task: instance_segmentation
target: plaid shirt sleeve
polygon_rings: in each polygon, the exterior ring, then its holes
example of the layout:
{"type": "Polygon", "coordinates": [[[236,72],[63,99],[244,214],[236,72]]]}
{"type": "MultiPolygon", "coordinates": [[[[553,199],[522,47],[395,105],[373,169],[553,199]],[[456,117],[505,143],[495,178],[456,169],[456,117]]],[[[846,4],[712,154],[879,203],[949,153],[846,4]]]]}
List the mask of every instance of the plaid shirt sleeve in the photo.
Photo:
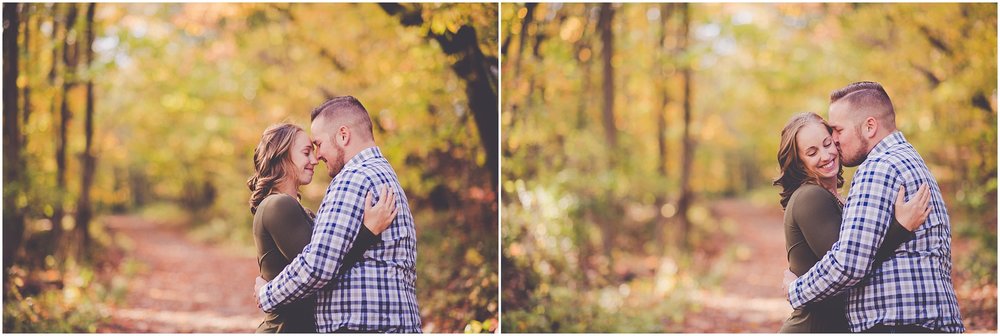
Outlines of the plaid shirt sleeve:
{"type": "Polygon", "coordinates": [[[365,192],[370,189],[372,182],[356,170],[345,170],[334,179],[327,191],[316,219],[310,243],[304,247],[303,251],[271,281],[261,288],[258,297],[261,309],[270,313],[279,307],[314,293],[325,286],[335,278],[346,254],[351,249],[354,238],[363,222],[365,192]]]}
{"type": "Polygon", "coordinates": [[[898,171],[883,159],[862,166],[856,173],[844,211],[838,242],[834,244],[830,251],[805,274],[789,286],[789,300],[793,308],[797,309],[809,303],[818,301],[842,293],[862,280],[871,267],[876,253],[892,220],[896,192],[902,182],[898,171]]]}

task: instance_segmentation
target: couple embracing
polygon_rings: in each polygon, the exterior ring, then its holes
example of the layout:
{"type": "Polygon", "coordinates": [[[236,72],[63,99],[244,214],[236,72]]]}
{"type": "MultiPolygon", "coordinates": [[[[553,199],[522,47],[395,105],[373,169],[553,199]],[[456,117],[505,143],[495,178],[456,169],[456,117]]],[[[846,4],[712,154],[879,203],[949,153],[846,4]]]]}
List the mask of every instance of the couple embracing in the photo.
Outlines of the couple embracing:
{"type": "Polygon", "coordinates": [[[950,221],[938,184],[920,155],[896,128],[894,107],[884,88],[876,82],[856,82],[831,94],[828,122],[812,112],[795,115],[782,130],[778,159],[782,174],[774,183],[782,188],[780,203],[785,211],[784,223],[789,266],[784,282],[790,303],[795,310],[782,327],[781,332],[864,332],[887,333],[910,332],[964,332],[951,275],[951,238],[950,221]],[[842,166],[857,167],[846,201],[838,192],[843,184],[842,166]]]}
{"type": "Polygon", "coordinates": [[[352,96],[331,98],[311,113],[311,138],[301,127],[291,124],[274,125],[265,131],[253,157],[255,172],[247,183],[251,192],[250,211],[254,214],[253,231],[260,273],[255,285],[254,296],[262,310],[268,313],[256,332],[394,332],[417,333],[421,331],[415,290],[416,234],[412,215],[397,175],[375,143],[370,116],[361,103],[352,96]],[[323,160],[332,180],[316,214],[302,204],[298,188],[311,182],[314,167],[323,160]]]}

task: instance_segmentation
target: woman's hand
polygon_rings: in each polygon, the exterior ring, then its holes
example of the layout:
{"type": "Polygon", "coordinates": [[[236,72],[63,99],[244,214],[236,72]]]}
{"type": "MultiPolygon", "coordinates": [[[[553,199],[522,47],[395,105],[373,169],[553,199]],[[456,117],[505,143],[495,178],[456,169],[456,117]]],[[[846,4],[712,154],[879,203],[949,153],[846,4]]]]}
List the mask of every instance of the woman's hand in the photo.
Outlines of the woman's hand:
{"type": "Polygon", "coordinates": [[[895,215],[897,220],[903,227],[912,232],[916,230],[919,226],[923,224],[929,215],[931,209],[929,206],[930,194],[929,187],[926,183],[921,185],[916,194],[911,197],[909,202],[904,202],[905,188],[901,184],[895,203],[895,215]]]}
{"type": "Polygon", "coordinates": [[[395,218],[397,213],[394,190],[386,186],[382,186],[378,203],[372,204],[372,196],[370,191],[366,196],[365,203],[365,210],[363,218],[364,225],[374,234],[378,235],[386,229],[395,218]]]}
{"type": "Polygon", "coordinates": [[[790,284],[797,280],[797,276],[792,272],[790,270],[786,269],[784,272],[783,276],[782,285],[782,289],[785,293],[787,298],[789,288],[790,284]]]}

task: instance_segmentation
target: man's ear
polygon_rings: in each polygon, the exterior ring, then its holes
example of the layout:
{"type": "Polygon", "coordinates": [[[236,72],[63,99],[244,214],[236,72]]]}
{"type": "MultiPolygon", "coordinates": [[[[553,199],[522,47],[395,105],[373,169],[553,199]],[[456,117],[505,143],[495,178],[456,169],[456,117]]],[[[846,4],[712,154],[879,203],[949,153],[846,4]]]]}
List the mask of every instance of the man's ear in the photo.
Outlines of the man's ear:
{"type": "Polygon", "coordinates": [[[351,134],[350,129],[346,126],[340,126],[335,136],[335,140],[339,143],[341,147],[346,147],[350,143],[351,139],[351,134]]]}
{"type": "Polygon", "coordinates": [[[867,138],[874,138],[879,128],[878,120],[873,117],[867,117],[863,125],[862,129],[863,135],[867,138]]]}

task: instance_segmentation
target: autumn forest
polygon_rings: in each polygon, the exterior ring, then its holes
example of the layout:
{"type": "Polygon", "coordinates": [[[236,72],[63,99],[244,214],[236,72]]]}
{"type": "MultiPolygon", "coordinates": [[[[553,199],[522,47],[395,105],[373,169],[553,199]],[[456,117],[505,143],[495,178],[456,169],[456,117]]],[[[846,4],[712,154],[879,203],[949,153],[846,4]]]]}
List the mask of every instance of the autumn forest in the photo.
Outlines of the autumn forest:
{"type": "MultiPolygon", "coordinates": [[[[415,228],[414,284],[421,331],[428,333],[775,333],[793,311],[781,279],[789,264],[783,207],[774,181],[781,171],[776,159],[782,127],[796,113],[813,112],[827,119],[831,92],[857,81],[879,81],[893,102],[896,125],[936,179],[950,222],[951,279],[965,330],[976,334],[997,332],[997,4],[991,3],[3,3],[3,332],[61,333],[251,333],[264,319],[253,283],[262,272],[247,181],[256,170],[253,153],[268,126],[290,122],[310,133],[312,109],[337,96],[354,96],[367,108],[376,144],[398,176],[415,228]]],[[[301,187],[299,200],[305,210],[314,212],[334,189],[324,162],[318,162],[312,182],[301,187]]],[[[364,298],[336,304],[379,306],[368,291],[364,298]]],[[[367,265],[388,265],[375,253],[361,252],[367,265]]],[[[844,168],[846,197],[858,168],[844,168]]]]}

